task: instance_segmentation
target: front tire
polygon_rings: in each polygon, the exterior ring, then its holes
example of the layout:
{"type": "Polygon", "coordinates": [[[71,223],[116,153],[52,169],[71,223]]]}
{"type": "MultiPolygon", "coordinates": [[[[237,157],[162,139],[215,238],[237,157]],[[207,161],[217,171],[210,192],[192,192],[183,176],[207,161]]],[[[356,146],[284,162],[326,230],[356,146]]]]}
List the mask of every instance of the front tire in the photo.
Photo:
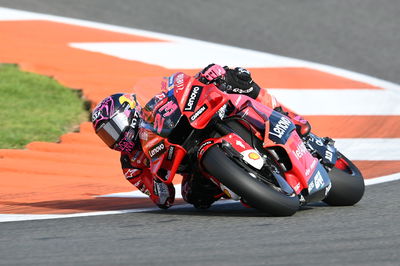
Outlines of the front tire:
{"type": "Polygon", "coordinates": [[[218,145],[211,146],[203,156],[202,163],[205,170],[238,195],[242,197],[249,205],[257,209],[268,213],[274,216],[292,216],[298,209],[300,204],[297,195],[290,196],[276,190],[269,185],[253,177],[225,154],[218,145]]]}
{"type": "Polygon", "coordinates": [[[328,204],[332,206],[351,206],[355,204],[360,201],[364,193],[365,189],[364,179],[361,173],[357,167],[347,158],[343,155],[339,153],[339,157],[337,162],[334,167],[329,173],[331,181],[332,187],[327,197],[323,201],[328,204]]]}

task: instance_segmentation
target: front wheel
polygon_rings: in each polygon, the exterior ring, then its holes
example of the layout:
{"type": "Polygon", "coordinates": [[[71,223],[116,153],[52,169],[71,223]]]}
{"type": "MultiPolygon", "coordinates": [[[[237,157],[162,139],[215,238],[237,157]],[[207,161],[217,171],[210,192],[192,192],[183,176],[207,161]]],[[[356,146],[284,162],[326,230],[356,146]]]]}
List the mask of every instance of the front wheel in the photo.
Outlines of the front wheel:
{"type": "Polygon", "coordinates": [[[255,178],[227,156],[216,144],[207,150],[202,159],[202,164],[205,170],[238,195],[242,197],[249,205],[259,210],[264,211],[274,216],[292,216],[298,209],[300,204],[297,195],[290,196],[276,190],[269,185],[255,178]]]}
{"type": "Polygon", "coordinates": [[[323,201],[328,204],[334,206],[350,206],[355,204],[360,201],[363,195],[365,190],[365,186],[363,177],[361,173],[357,167],[347,158],[343,154],[338,153],[338,159],[333,169],[329,173],[331,181],[332,187],[327,197],[323,201]]]}

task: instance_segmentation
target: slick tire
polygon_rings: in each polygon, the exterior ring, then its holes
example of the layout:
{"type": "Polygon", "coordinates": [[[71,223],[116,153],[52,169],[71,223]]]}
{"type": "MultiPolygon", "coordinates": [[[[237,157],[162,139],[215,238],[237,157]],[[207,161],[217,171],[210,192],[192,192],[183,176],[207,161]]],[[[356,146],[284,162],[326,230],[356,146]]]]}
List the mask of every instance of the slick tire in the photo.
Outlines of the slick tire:
{"type": "Polygon", "coordinates": [[[365,190],[365,186],[363,177],[361,173],[357,167],[348,159],[344,156],[340,154],[341,158],[347,165],[347,169],[343,170],[335,167],[328,173],[330,177],[332,186],[330,191],[327,197],[323,201],[328,204],[332,206],[351,206],[355,204],[360,201],[363,195],[365,190]]]}
{"type": "Polygon", "coordinates": [[[205,170],[238,195],[242,197],[250,206],[274,216],[293,216],[299,208],[299,200],[297,196],[292,197],[279,192],[271,187],[271,186],[256,179],[233,161],[222,151],[218,145],[211,146],[203,156],[202,163],[205,170]]]}

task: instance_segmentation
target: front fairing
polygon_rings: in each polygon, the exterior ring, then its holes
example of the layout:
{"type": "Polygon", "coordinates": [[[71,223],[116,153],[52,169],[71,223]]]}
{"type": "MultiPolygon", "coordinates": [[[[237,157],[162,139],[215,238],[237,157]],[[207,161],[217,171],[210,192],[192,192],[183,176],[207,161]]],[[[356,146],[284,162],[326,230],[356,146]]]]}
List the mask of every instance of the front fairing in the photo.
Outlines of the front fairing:
{"type": "Polygon", "coordinates": [[[169,137],[174,134],[173,131],[183,116],[178,106],[176,99],[171,91],[167,91],[154,96],[142,109],[142,120],[140,124],[139,136],[143,150],[150,160],[150,170],[153,176],[166,183],[171,183],[179,166],[186,154],[186,150],[178,144],[172,143],[169,141],[169,137]]]}
{"type": "Polygon", "coordinates": [[[237,115],[249,121],[260,133],[264,135],[264,147],[285,169],[285,179],[297,194],[304,194],[309,198],[306,200],[321,200],[330,186],[330,180],[328,174],[317,158],[310,153],[303,141],[296,132],[296,128],[292,121],[286,116],[245,96],[231,96],[231,102],[236,104],[238,111],[237,115]]]}
{"type": "Polygon", "coordinates": [[[183,73],[176,73],[162,82],[163,91],[150,99],[146,105],[142,108],[142,120],[140,126],[140,138],[142,145],[144,151],[150,159],[150,168],[153,175],[159,178],[163,182],[170,183],[174,175],[187,152],[182,146],[184,141],[189,135],[192,130],[199,129],[203,129],[217,115],[219,110],[225,105],[228,100],[225,93],[221,92],[212,84],[206,85],[201,83],[197,80],[183,73]]]}
{"type": "Polygon", "coordinates": [[[174,86],[173,93],[176,99],[182,114],[186,116],[191,126],[196,129],[204,129],[214,117],[219,114],[219,112],[228,101],[228,97],[227,94],[221,91],[213,84],[204,84],[192,77],[185,75],[182,78],[185,85],[185,89],[181,89],[178,87],[174,86]]]}

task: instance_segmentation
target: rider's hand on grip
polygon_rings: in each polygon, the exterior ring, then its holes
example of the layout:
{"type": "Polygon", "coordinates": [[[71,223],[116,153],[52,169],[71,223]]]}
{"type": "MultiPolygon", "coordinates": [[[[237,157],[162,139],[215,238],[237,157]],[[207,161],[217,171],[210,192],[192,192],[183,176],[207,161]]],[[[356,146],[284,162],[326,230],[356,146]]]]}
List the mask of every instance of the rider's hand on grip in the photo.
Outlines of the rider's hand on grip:
{"type": "Polygon", "coordinates": [[[218,78],[220,78],[224,76],[226,72],[224,68],[222,66],[215,64],[210,64],[199,73],[199,78],[200,78],[209,82],[208,83],[218,78]]]}
{"type": "Polygon", "coordinates": [[[226,78],[227,82],[233,86],[235,88],[246,89],[251,87],[253,82],[250,71],[246,69],[238,67],[234,68],[236,69],[226,69],[226,78]]]}
{"type": "Polygon", "coordinates": [[[252,79],[251,74],[249,70],[242,68],[238,67],[234,69],[225,68],[226,72],[225,77],[226,83],[227,81],[228,87],[227,92],[232,93],[243,94],[248,96],[254,99],[256,99],[261,89],[252,79]]]}

